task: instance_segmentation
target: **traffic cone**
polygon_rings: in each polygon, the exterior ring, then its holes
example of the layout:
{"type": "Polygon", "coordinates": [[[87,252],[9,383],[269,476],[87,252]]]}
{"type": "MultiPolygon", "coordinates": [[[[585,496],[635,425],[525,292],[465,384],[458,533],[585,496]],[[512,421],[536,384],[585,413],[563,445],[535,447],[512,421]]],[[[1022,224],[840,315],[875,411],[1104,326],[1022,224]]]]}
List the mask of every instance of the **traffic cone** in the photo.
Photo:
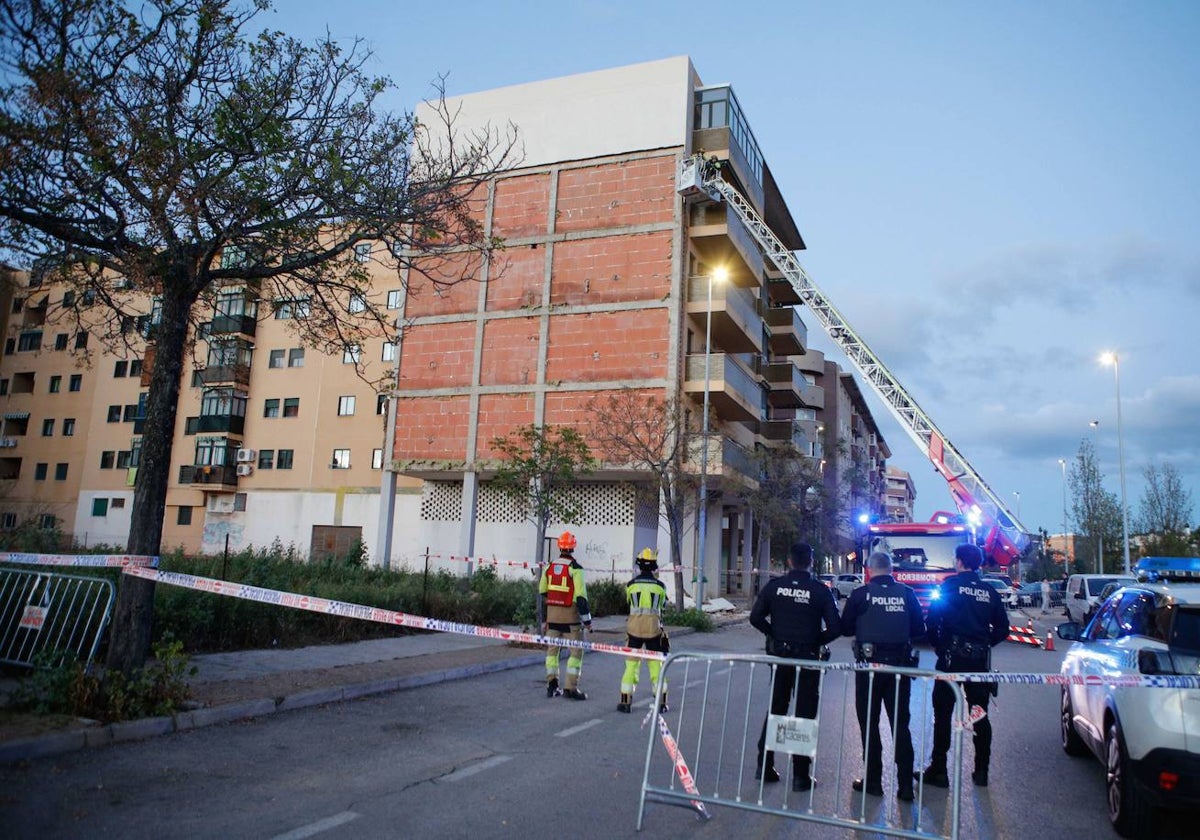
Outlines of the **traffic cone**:
{"type": "Polygon", "coordinates": [[[1027,630],[1032,631],[1033,631],[1033,623],[1031,618],[1030,617],[1027,621],[1027,630]]]}
{"type": "Polygon", "coordinates": [[[1055,649],[1053,638],[1053,633],[1050,631],[1048,631],[1045,645],[1043,650],[1050,651],[1054,651],[1055,649]]]}

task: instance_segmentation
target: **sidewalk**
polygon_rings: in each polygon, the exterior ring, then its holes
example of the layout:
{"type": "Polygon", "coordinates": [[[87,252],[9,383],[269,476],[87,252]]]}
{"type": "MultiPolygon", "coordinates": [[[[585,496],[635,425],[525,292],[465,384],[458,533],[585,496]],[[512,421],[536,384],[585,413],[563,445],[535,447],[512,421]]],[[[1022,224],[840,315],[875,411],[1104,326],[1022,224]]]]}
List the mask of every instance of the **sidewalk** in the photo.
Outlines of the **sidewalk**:
{"type": "MultiPolygon", "coordinates": [[[[26,736],[0,727],[0,765],[60,754],[83,748],[139,739],[270,714],[501,671],[544,664],[544,649],[512,645],[503,641],[449,633],[424,633],[393,638],[296,649],[253,650],[193,656],[191,662],[198,672],[190,681],[192,699],[188,709],[170,716],[107,724],[76,719],[56,731],[26,736]]],[[[592,631],[596,641],[623,645],[626,617],[618,615],[595,619],[592,631]]],[[[718,627],[746,621],[746,611],[712,615],[718,627]]],[[[689,628],[668,628],[673,639],[696,631],[689,628]]]]}

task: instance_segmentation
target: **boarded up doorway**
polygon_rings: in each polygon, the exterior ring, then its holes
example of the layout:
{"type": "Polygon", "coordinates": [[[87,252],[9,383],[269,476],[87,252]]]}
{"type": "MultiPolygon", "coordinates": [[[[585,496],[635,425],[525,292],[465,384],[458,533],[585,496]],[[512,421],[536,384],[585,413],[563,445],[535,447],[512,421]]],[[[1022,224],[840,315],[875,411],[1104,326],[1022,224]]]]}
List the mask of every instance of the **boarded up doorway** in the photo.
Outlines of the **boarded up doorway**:
{"type": "Polygon", "coordinates": [[[312,537],[310,547],[310,561],[323,561],[335,557],[346,557],[362,537],[362,528],[358,526],[346,526],[314,525],[312,529],[312,537]]]}

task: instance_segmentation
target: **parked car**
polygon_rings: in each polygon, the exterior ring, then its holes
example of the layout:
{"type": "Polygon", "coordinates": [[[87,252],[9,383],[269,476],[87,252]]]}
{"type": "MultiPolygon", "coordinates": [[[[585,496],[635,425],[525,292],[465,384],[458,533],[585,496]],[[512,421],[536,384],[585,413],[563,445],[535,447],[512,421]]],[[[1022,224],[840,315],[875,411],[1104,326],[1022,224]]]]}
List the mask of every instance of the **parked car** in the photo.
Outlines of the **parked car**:
{"type": "Polygon", "coordinates": [[[1073,643],[1064,655],[1060,674],[1078,680],[1061,688],[1060,720],[1062,749],[1070,756],[1094,755],[1104,765],[1108,815],[1117,833],[1127,837],[1157,837],[1158,808],[1186,811],[1193,818],[1200,810],[1200,705],[1200,688],[1114,686],[1114,679],[1155,675],[1195,675],[1200,667],[1200,558],[1143,558],[1136,567],[1147,579],[1121,586],[1100,604],[1090,625],[1068,622],[1057,626],[1058,637],[1073,643]]]}
{"type": "Polygon", "coordinates": [[[1001,573],[985,573],[982,577],[1003,580],[1008,587],[1015,589],[1016,585],[1009,575],[1001,573]]]}
{"type": "Polygon", "coordinates": [[[1075,574],[1068,577],[1064,601],[1068,619],[1083,622],[1094,610],[1099,598],[1100,591],[1108,584],[1116,581],[1128,584],[1136,582],[1133,576],[1092,574],[1075,574]]]}
{"type": "Polygon", "coordinates": [[[845,573],[837,575],[835,587],[842,597],[849,597],[853,590],[863,585],[863,575],[854,573],[845,573]]]}
{"type": "MultiPolygon", "coordinates": [[[[1029,607],[1040,608],[1042,603],[1042,586],[1041,581],[1023,584],[1015,590],[1015,602],[1017,607],[1029,607]]],[[[1061,585],[1051,584],[1049,607],[1061,607],[1063,603],[1063,594],[1061,585]]]]}
{"type": "Polygon", "coordinates": [[[836,602],[841,596],[841,594],[835,584],[836,579],[834,575],[830,574],[821,574],[817,576],[831,591],[836,602]]]}
{"type": "Polygon", "coordinates": [[[1012,608],[1015,606],[1014,599],[1014,591],[1012,587],[999,578],[993,577],[984,577],[983,581],[997,590],[1006,608],[1012,608]]]}

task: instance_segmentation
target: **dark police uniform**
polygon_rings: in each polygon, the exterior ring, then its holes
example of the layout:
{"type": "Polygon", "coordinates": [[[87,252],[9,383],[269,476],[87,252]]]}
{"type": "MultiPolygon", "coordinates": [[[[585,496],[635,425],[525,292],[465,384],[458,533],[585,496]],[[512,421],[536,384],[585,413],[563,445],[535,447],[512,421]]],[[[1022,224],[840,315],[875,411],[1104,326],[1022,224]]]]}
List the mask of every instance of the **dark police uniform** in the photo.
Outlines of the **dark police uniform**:
{"type": "MultiPolygon", "coordinates": [[[[939,598],[932,603],[928,620],[927,635],[938,655],[936,668],[944,672],[985,672],[990,670],[990,649],[1008,637],[1008,616],[997,591],[983,581],[977,571],[962,571],[942,583],[939,598]]],[[[931,761],[925,775],[927,781],[947,776],[946,757],[950,747],[952,719],[957,692],[948,684],[939,680],[934,686],[932,696],[934,723],[931,761]]],[[[974,782],[986,786],[992,737],[990,718],[986,715],[973,725],[975,756],[974,782]]],[[[995,691],[996,683],[965,683],[963,687],[968,706],[979,706],[986,712],[990,697],[995,691]]]]}
{"type": "MultiPolygon", "coordinates": [[[[819,660],[821,647],[839,636],[839,620],[833,596],[827,586],[806,570],[791,568],[782,576],[771,580],[758,595],[750,614],[750,624],[767,636],[767,653],[789,659],[819,660]]],[[[800,669],[797,682],[797,668],[781,665],[775,674],[770,713],[786,716],[794,686],[796,690],[795,716],[816,719],[819,703],[820,669],[800,669]]],[[[793,788],[804,791],[811,787],[811,758],[793,754],[793,788]]],[[[758,744],[758,769],[763,767],[767,721],[765,717],[758,744]]],[[[765,756],[768,775],[773,772],[774,752],[768,751],[765,756]]]]}
{"type": "MultiPolygon", "coordinates": [[[[911,642],[925,634],[925,624],[920,604],[914,591],[889,575],[872,576],[869,583],[854,590],[844,606],[841,621],[841,634],[855,637],[855,661],[910,668],[916,665],[911,642]]],[[[885,709],[894,732],[894,759],[897,769],[897,797],[907,800],[912,799],[913,750],[909,725],[911,678],[885,673],[859,671],[856,675],[856,708],[865,757],[865,776],[862,782],[869,793],[882,794],[882,752],[879,731],[881,707],[885,709]]]]}

